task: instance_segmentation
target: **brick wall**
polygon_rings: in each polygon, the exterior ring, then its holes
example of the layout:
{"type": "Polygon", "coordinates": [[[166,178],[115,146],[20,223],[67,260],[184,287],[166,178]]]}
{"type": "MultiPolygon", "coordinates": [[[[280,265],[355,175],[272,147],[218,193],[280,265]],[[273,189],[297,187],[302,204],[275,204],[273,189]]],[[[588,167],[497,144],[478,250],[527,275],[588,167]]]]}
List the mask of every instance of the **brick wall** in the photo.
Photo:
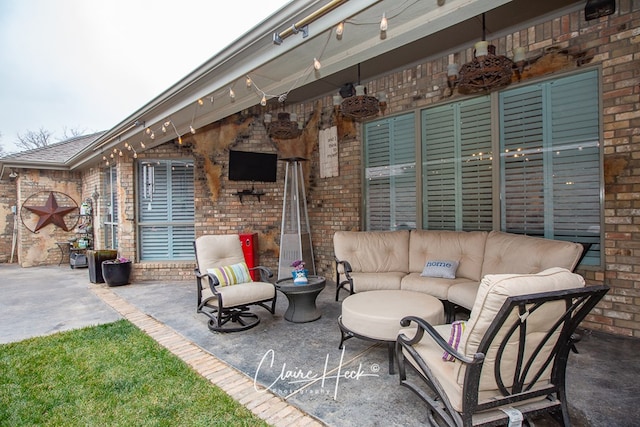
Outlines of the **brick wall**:
{"type": "Polygon", "coordinates": [[[70,231],[66,231],[55,225],[49,224],[34,233],[39,216],[28,211],[24,206],[41,206],[46,203],[48,194],[53,191],[59,206],[67,206],[80,205],[82,198],[81,190],[82,186],[80,173],[64,171],[36,170],[23,170],[18,178],[16,199],[20,218],[18,230],[17,251],[19,263],[22,267],[56,264],[61,260],[61,254],[56,242],[67,242],[70,238],[77,237],[74,226],[74,219],[79,211],[72,212],[64,218],[70,231]]]}
{"type": "MultiPolygon", "coordinates": [[[[11,181],[6,177],[0,181],[0,263],[7,263],[11,261],[12,244],[14,236],[14,230],[19,224],[19,218],[17,224],[15,221],[16,217],[12,211],[12,207],[16,206],[17,194],[16,181],[11,181]]],[[[17,262],[17,253],[14,253],[13,262],[17,262]]]]}

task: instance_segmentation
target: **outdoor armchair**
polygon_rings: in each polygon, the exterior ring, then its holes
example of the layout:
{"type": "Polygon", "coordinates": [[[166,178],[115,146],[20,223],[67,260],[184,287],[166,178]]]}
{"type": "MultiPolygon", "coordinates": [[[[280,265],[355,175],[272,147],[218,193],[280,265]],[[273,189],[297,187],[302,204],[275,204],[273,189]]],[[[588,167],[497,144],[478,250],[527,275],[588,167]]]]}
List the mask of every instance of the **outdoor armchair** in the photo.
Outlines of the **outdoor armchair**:
{"type": "Polygon", "coordinates": [[[484,276],[469,319],[466,324],[458,323],[433,326],[415,316],[402,319],[402,326],[418,326],[400,330],[396,345],[400,384],[412,390],[427,404],[431,424],[452,426],[503,425],[544,413],[551,413],[561,425],[570,425],[565,390],[566,364],[576,328],[608,290],[606,286],[584,287],[584,278],[565,269],[553,268],[537,274],[527,275],[500,274],[484,276]],[[417,381],[408,379],[406,370],[410,367],[416,373],[417,381]]]}
{"type": "Polygon", "coordinates": [[[195,239],[194,246],[196,255],[197,311],[209,317],[208,327],[213,331],[230,332],[245,330],[256,326],[260,320],[258,316],[250,311],[250,306],[259,305],[274,314],[277,294],[275,285],[267,280],[274,275],[267,267],[256,267],[249,269],[246,264],[240,240],[238,235],[205,235],[195,239]],[[261,280],[253,282],[249,273],[250,270],[259,270],[261,280]]]}

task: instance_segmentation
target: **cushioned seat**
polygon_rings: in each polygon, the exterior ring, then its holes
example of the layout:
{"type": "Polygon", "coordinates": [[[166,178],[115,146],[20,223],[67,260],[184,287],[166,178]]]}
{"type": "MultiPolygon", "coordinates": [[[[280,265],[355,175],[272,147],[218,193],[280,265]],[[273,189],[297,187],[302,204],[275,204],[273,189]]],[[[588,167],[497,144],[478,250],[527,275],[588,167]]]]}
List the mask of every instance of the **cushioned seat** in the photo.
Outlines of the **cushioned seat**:
{"type": "Polygon", "coordinates": [[[266,281],[272,276],[271,271],[264,267],[255,267],[251,270],[260,271],[261,281],[253,281],[245,261],[240,240],[238,235],[205,235],[197,238],[194,245],[196,255],[197,311],[209,317],[208,327],[213,331],[222,332],[229,332],[245,330],[255,326],[259,323],[259,317],[250,311],[249,307],[255,305],[261,306],[274,314],[277,295],[274,284],[266,281]]]}
{"type": "Polygon", "coordinates": [[[401,319],[407,316],[419,316],[437,324],[444,322],[444,312],[442,303],[436,298],[420,292],[393,290],[378,290],[350,295],[342,302],[342,313],[339,319],[339,324],[342,335],[340,349],[346,339],[353,337],[375,341],[388,342],[390,351],[389,370],[393,374],[393,348],[396,338],[401,327],[400,323],[401,319]]]}
{"type": "Polygon", "coordinates": [[[503,407],[515,408],[512,417],[543,412],[553,413],[561,423],[568,424],[568,418],[564,380],[567,359],[575,328],[609,289],[603,286],[584,288],[584,278],[563,268],[552,268],[536,274],[498,274],[485,276],[481,283],[465,328],[454,325],[434,325],[413,317],[402,320],[409,328],[400,330],[396,346],[401,384],[416,392],[429,406],[433,425],[464,426],[488,423],[503,424],[509,421],[506,414],[496,408],[503,407]],[[407,380],[406,370],[410,365],[424,383],[407,380]]]}

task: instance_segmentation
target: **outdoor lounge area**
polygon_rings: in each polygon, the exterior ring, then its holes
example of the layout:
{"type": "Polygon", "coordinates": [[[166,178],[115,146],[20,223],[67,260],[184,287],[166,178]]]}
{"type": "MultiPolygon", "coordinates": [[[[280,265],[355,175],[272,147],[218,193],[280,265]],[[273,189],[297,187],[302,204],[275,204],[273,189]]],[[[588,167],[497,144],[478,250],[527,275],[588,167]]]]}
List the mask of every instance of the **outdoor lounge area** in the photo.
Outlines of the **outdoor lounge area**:
{"type": "MultiPolygon", "coordinates": [[[[70,297],[99,290],[116,295],[136,308],[126,314],[134,319],[150,317],[256,381],[289,403],[329,426],[422,425],[427,423],[426,407],[418,397],[398,383],[398,375],[389,375],[387,371],[387,346],[356,339],[347,341],[343,352],[339,350],[340,332],[337,321],[340,311],[340,303],[334,301],[333,287],[328,286],[319,294],[317,304],[323,316],[315,322],[295,323],[283,320],[287,299],[279,297],[274,316],[265,310],[256,311],[262,321],[257,327],[239,333],[211,333],[207,326],[207,318],[195,311],[196,289],[193,282],[141,282],[113,288],[88,282],[86,270],[70,270],[61,266],[16,270],[21,274],[12,275],[18,283],[45,274],[53,280],[49,283],[33,282],[61,313],[49,310],[46,318],[55,323],[74,314],[60,309],[70,297]],[[322,376],[326,372],[325,381],[309,382],[303,377],[322,376]],[[342,375],[348,374],[349,378],[333,379],[340,364],[342,375]],[[57,284],[64,278],[64,286],[57,284]]],[[[640,341],[598,333],[587,333],[577,346],[579,354],[570,353],[567,375],[567,392],[572,425],[583,426],[631,426],[640,414],[640,409],[633,404],[638,388],[635,380],[640,373],[640,362],[635,355],[640,351],[640,341]]],[[[19,288],[8,277],[3,290],[19,288]]],[[[15,320],[4,324],[18,330],[23,328],[15,320]]],[[[7,315],[17,317],[13,311],[7,315]]]]}
{"type": "MultiPolygon", "coordinates": [[[[163,329],[176,333],[244,374],[252,381],[257,374],[259,381],[271,383],[274,377],[284,372],[303,372],[321,376],[326,365],[332,369],[342,363],[342,372],[360,372],[359,376],[337,381],[328,374],[325,382],[287,384],[290,380],[279,380],[270,387],[273,393],[328,426],[402,426],[423,425],[427,422],[426,407],[416,395],[398,384],[398,375],[387,375],[387,346],[356,339],[347,341],[343,354],[338,348],[340,336],[337,320],[341,305],[334,301],[334,291],[329,285],[319,294],[317,304],[323,315],[319,320],[307,323],[292,323],[283,319],[287,302],[286,298],[279,297],[274,316],[265,310],[257,311],[262,322],[255,328],[240,333],[211,333],[207,326],[207,318],[195,311],[196,290],[193,282],[140,282],[118,287],[89,283],[86,271],[54,266],[24,269],[13,266],[3,269],[2,289],[5,302],[11,306],[0,314],[3,343],[92,324],[115,321],[119,315],[93,294],[106,293],[124,301],[126,317],[134,321],[146,318],[155,320],[163,326],[158,330],[160,335],[168,335],[163,329]],[[27,297],[34,291],[51,303],[39,312],[48,320],[35,322],[31,305],[36,301],[27,297]],[[27,290],[19,284],[26,282],[33,284],[27,290]],[[51,279],[46,283],[38,279],[44,276],[51,279]]],[[[570,353],[567,374],[567,390],[572,426],[633,426],[640,415],[640,408],[634,403],[638,392],[637,378],[640,374],[640,340],[589,331],[577,346],[579,354],[570,353]]]]}

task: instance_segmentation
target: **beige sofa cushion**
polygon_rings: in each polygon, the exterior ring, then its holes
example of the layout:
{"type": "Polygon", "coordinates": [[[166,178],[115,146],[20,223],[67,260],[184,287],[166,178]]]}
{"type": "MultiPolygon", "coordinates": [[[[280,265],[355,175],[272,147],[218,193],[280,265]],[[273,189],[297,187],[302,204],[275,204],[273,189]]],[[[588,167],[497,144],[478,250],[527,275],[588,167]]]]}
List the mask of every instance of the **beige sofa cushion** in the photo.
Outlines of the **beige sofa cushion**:
{"type": "Polygon", "coordinates": [[[458,284],[472,283],[478,286],[478,282],[469,282],[469,279],[461,278],[452,279],[424,277],[420,276],[420,273],[410,273],[402,278],[400,289],[405,290],[427,293],[441,300],[447,300],[449,291],[452,286],[458,284]]]}
{"type": "Polygon", "coordinates": [[[489,274],[513,273],[524,274],[536,273],[552,267],[562,267],[572,271],[579,260],[583,250],[583,245],[575,243],[527,236],[495,231],[491,231],[487,237],[482,268],[482,276],[489,274]]]}
{"type": "MultiPolygon", "coordinates": [[[[554,267],[536,274],[509,274],[487,275],[482,280],[468,321],[466,330],[461,339],[459,347],[460,352],[471,357],[476,351],[489,326],[496,316],[507,297],[521,295],[584,287],[585,283],[582,277],[563,268],[554,267]]],[[[542,336],[557,319],[555,313],[564,313],[565,308],[563,301],[544,304],[542,309],[538,310],[527,318],[527,335],[538,334],[542,336]]],[[[493,372],[497,345],[489,348],[486,356],[480,383],[480,390],[489,390],[496,389],[493,372]]],[[[464,378],[464,367],[457,363],[456,374],[458,384],[463,384],[464,378]]],[[[513,365],[516,361],[503,359],[503,367],[509,372],[513,372],[513,365]]],[[[504,333],[500,331],[494,343],[499,343],[504,333]]],[[[517,347],[517,335],[511,345],[517,347]]],[[[533,346],[536,340],[528,340],[528,344],[533,346]]]]}
{"type": "Polygon", "coordinates": [[[479,282],[467,282],[463,283],[456,283],[451,285],[448,290],[446,298],[449,301],[454,304],[465,308],[471,311],[480,285],[479,282]]]}
{"type": "MultiPolygon", "coordinates": [[[[338,231],[334,234],[334,252],[337,260],[345,260],[349,262],[353,272],[381,273],[388,272],[408,273],[409,230],[399,230],[397,231],[370,231],[366,232],[338,231]]],[[[342,266],[338,265],[339,271],[343,273],[342,266]]]]}
{"type": "Polygon", "coordinates": [[[371,273],[361,272],[359,273],[351,273],[351,277],[353,281],[354,288],[353,292],[361,292],[375,290],[397,290],[401,289],[401,281],[406,274],[403,272],[391,272],[371,273]]]}
{"type": "Polygon", "coordinates": [[[483,231],[464,232],[450,231],[411,230],[409,242],[409,273],[421,273],[427,261],[432,260],[443,260],[458,261],[459,265],[456,272],[456,278],[463,278],[480,282],[486,240],[488,233],[483,231]]]}

